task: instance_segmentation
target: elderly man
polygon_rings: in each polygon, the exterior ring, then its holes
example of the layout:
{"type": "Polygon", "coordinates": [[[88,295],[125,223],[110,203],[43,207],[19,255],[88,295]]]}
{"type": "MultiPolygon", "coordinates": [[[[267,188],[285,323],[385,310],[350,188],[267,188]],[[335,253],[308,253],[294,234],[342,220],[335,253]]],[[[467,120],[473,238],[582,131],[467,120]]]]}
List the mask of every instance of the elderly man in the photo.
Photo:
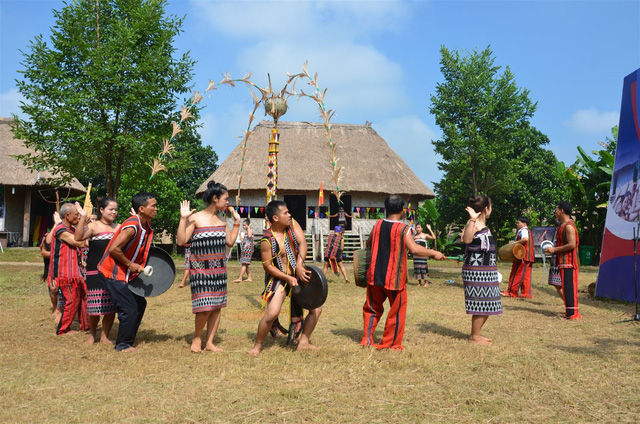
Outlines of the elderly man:
{"type": "Polygon", "coordinates": [[[73,203],[67,203],[62,205],[59,212],[61,220],[52,230],[52,238],[49,269],[50,285],[52,289],[59,288],[59,293],[65,302],[57,328],[56,334],[60,335],[70,333],[70,328],[74,318],[77,315],[81,330],[89,330],[85,282],[80,269],[80,249],[85,241],[76,241],[74,237],[75,227],[79,221],[79,215],[73,203]]]}

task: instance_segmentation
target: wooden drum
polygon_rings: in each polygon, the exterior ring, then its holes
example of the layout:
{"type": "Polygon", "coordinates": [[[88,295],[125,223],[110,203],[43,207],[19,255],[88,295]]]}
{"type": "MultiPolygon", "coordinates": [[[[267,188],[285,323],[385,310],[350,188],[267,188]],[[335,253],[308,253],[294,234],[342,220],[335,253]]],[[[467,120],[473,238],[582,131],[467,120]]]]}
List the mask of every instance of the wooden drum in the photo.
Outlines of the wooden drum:
{"type": "Polygon", "coordinates": [[[498,249],[498,255],[501,260],[507,262],[516,262],[521,260],[525,257],[526,249],[523,244],[515,243],[510,243],[498,249]]]}
{"type": "Polygon", "coordinates": [[[371,260],[371,251],[369,248],[354,250],[353,261],[354,279],[356,286],[361,287],[367,287],[367,277],[366,275],[370,266],[371,260]]]}

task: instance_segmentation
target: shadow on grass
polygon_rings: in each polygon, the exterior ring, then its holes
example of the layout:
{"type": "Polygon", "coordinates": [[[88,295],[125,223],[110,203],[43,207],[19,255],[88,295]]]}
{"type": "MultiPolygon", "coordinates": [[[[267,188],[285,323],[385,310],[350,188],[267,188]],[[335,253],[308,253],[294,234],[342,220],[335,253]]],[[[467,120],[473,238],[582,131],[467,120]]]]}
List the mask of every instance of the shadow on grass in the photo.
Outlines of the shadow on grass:
{"type": "Polygon", "coordinates": [[[469,334],[445,327],[435,323],[423,323],[418,325],[419,331],[423,333],[433,333],[444,336],[456,339],[466,340],[469,338],[469,334]]]}
{"type": "Polygon", "coordinates": [[[345,337],[353,341],[358,343],[362,340],[363,336],[363,329],[361,328],[356,329],[352,328],[348,328],[344,329],[337,329],[331,330],[331,333],[337,336],[345,337]]]}
{"type": "Polygon", "coordinates": [[[579,347],[571,346],[549,345],[550,348],[561,350],[570,353],[574,353],[584,355],[596,356],[600,358],[610,358],[617,355],[628,354],[631,352],[637,352],[640,347],[640,341],[624,339],[612,339],[596,339],[592,341],[594,345],[589,347],[583,346],[579,347]],[[620,351],[620,350],[626,348],[628,352],[620,351]]]}
{"type": "Polygon", "coordinates": [[[512,305],[505,305],[503,302],[503,309],[505,310],[516,311],[522,311],[531,312],[539,314],[550,317],[558,317],[560,313],[542,309],[537,309],[529,307],[518,306],[512,305]]]}
{"type": "Polygon", "coordinates": [[[244,296],[247,301],[253,306],[259,309],[263,308],[262,307],[262,303],[256,299],[254,295],[246,294],[244,296]]]}
{"type": "Polygon", "coordinates": [[[156,330],[150,329],[143,329],[138,332],[137,337],[138,340],[143,341],[147,343],[158,343],[173,339],[175,338],[171,335],[165,334],[159,334],[156,330]]]}

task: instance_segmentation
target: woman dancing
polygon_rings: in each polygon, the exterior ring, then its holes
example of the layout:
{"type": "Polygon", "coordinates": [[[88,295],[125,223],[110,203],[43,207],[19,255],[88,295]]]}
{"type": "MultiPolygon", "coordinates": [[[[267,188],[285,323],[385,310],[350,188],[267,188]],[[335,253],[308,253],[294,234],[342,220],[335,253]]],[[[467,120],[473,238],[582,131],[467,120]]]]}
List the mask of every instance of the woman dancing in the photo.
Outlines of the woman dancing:
{"type": "Polygon", "coordinates": [[[469,197],[467,211],[470,217],[461,235],[462,242],[466,244],[462,274],[464,284],[466,313],[472,315],[472,324],[470,342],[483,345],[490,345],[492,340],[479,334],[489,315],[502,315],[502,305],[498,278],[496,245],[490,231],[486,226],[486,220],[491,214],[491,199],[484,195],[469,197]]]}
{"type": "Polygon", "coordinates": [[[109,334],[114,322],[116,309],[98,274],[97,266],[119,225],[114,223],[117,213],[118,202],[113,197],[103,197],[98,201],[99,219],[90,222],[85,210],[76,202],[76,208],[80,214],[80,221],[74,234],[76,241],[88,240],[89,245],[86,263],[87,307],[89,318],[89,338],[86,343],[91,344],[98,342],[113,344],[114,342],[109,339],[109,334]],[[97,333],[97,328],[102,315],[102,328],[99,339],[97,333]]]}
{"type": "Polygon", "coordinates": [[[191,347],[192,352],[197,353],[202,351],[202,330],[207,326],[205,349],[211,351],[222,351],[212,343],[220,323],[221,309],[227,305],[227,290],[226,247],[231,248],[234,244],[237,237],[240,225],[240,216],[234,208],[230,209],[233,215],[234,223],[231,231],[227,231],[226,222],[219,217],[219,212],[223,212],[227,209],[229,196],[225,186],[210,180],[202,200],[208,205],[205,210],[195,213],[190,208],[190,202],[186,200],[181,202],[180,209],[181,217],[177,233],[177,241],[180,246],[184,246],[187,242],[191,243],[189,264],[192,301],[192,310],[195,315],[195,332],[191,347]]]}
{"type": "MultiPolygon", "coordinates": [[[[427,257],[413,256],[413,262],[414,266],[413,273],[413,277],[418,280],[419,287],[420,286],[426,287],[430,283],[428,280],[429,275],[427,257]]],[[[430,234],[423,233],[423,227],[419,222],[415,226],[416,233],[414,236],[414,240],[417,244],[427,248],[427,240],[435,240],[435,236],[429,224],[427,224],[427,228],[430,234]]]]}

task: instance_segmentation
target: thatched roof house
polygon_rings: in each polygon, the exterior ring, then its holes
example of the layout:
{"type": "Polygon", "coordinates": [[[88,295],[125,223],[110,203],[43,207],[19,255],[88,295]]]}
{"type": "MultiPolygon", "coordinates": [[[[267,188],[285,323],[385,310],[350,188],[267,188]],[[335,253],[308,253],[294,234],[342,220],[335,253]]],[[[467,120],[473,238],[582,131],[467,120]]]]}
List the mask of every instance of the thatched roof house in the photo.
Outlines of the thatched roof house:
{"type": "MultiPolygon", "coordinates": [[[[40,183],[41,178],[48,178],[53,176],[49,171],[36,172],[29,169],[12,156],[33,152],[25,146],[22,140],[15,139],[10,126],[14,119],[9,118],[0,118],[0,242],[16,245],[29,245],[39,236],[49,223],[50,218],[55,209],[55,205],[47,202],[55,200],[55,188],[40,183]]],[[[75,197],[87,192],[78,180],[74,179],[69,185],[58,189],[61,198],[68,197],[75,197]]]]}
{"type": "MultiPolygon", "coordinates": [[[[419,201],[435,197],[434,193],[421,181],[407,165],[369,125],[332,124],[332,137],[337,146],[337,158],[343,169],[339,190],[346,192],[342,199],[346,211],[359,218],[372,218],[383,213],[384,199],[388,194],[397,193],[410,200],[415,209],[419,201]]],[[[298,221],[314,217],[321,180],[324,184],[325,197],[332,200],[328,213],[335,214],[338,208],[334,197],[328,195],[333,188],[330,180],[332,172],[324,124],[301,122],[279,122],[280,150],[278,157],[278,198],[286,201],[298,221]]],[[[262,121],[254,129],[248,140],[243,173],[240,208],[248,208],[252,216],[261,215],[259,208],[265,206],[266,198],[267,163],[269,138],[273,125],[272,121],[262,121]]],[[[209,180],[223,183],[229,189],[230,203],[235,204],[243,146],[239,144],[212,175],[198,190],[198,194],[203,193],[209,180]]],[[[326,216],[328,201],[320,212],[321,216],[326,216]]],[[[326,218],[326,228],[330,225],[326,218]]]]}

